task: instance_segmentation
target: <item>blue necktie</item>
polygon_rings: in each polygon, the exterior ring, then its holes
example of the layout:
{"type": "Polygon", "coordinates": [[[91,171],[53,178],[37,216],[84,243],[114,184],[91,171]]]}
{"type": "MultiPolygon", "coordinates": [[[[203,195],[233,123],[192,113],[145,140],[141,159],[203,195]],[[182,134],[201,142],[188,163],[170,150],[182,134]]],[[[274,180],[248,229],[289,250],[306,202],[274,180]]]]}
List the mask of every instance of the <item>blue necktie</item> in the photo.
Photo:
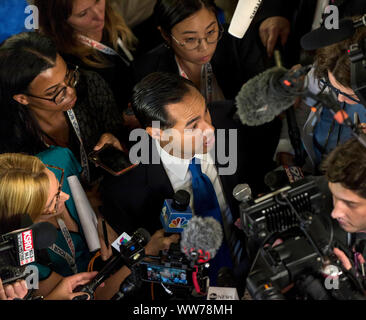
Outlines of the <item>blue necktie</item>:
{"type": "MultiPolygon", "coordinates": [[[[193,201],[196,216],[207,217],[214,217],[223,227],[223,224],[220,207],[218,201],[214,188],[210,179],[202,171],[200,162],[193,158],[192,162],[189,166],[189,170],[191,171],[192,179],[193,201]]],[[[217,275],[220,268],[225,266],[232,268],[232,262],[230,252],[224,237],[223,242],[215,257],[210,262],[209,275],[210,281],[210,285],[216,285],[217,275]]]]}

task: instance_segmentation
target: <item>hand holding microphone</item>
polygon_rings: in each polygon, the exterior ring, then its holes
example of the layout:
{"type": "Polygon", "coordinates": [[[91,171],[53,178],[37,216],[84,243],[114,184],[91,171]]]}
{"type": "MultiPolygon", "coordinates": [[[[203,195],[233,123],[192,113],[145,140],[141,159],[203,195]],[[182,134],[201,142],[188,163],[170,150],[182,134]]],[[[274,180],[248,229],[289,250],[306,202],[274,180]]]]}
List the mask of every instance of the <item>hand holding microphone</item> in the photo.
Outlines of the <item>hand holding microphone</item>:
{"type": "Polygon", "coordinates": [[[268,57],[272,57],[279,36],[283,47],[286,43],[290,32],[290,22],[285,17],[277,16],[273,16],[275,17],[270,17],[264,20],[261,24],[259,28],[259,35],[263,45],[267,50],[268,57]]]}
{"type": "Polygon", "coordinates": [[[179,234],[172,234],[171,236],[167,237],[164,236],[165,231],[166,230],[163,229],[156,231],[152,236],[150,240],[145,247],[145,251],[146,255],[157,256],[161,250],[167,250],[169,249],[171,244],[174,243],[178,243],[178,242],[180,238],[179,234]]]}

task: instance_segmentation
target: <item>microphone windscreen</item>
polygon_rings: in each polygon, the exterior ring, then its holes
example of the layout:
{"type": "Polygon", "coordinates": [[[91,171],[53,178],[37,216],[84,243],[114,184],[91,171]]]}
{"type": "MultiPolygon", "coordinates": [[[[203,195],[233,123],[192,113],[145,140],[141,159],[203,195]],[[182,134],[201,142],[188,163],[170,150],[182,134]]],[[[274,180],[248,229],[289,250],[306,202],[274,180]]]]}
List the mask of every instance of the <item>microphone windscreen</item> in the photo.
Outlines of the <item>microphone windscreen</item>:
{"type": "Polygon", "coordinates": [[[243,38],[251,23],[262,1],[263,0],[239,0],[232,19],[230,24],[228,32],[232,35],[238,38],[243,38]]]}
{"type": "Polygon", "coordinates": [[[236,97],[237,114],[244,125],[255,126],[262,125],[271,121],[277,116],[292,106],[295,102],[296,96],[282,96],[279,91],[273,87],[272,83],[278,81],[287,71],[287,69],[280,67],[273,67],[252,78],[244,84],[236,97]]]}
{"type": "Polygon", "coordinates": [[[55,226],[48,222],[41,222],[33,225],[32,226],[33,239],[34,243],[34,247],[36,250],[45,249],[52,245],[56,241],[57,235],[57,230],[55,226]]]}
{"type": "Polygon", "coordinates": [[[238,184],[233,190],[233,194],[234,198],[240,202],[245,202],[251,199],[252,197],[252,192],[250,186],[247,184],[238,184]]]}
{"type": "Polygon", "coordinates": [[[341,41],[345,40],[353,35],[355,31],[354,24],[351,19],[344,19],[339,22],[339,29],[329,29],[323,26],[308,33],[304,35],[301,39],[301,45],[303,49],[308,50],[314,50],[334,44],[341,41]]]}
{"type": "Polygon", "coordinates": [[[203,218],[201,217],[195,216],[189,221],[187,226],[181,235],[181,251],[187,254],[192,248],[195,252],[201,250],[204,252],[209,252],[211,260],[215,256],[222,243],[223,239],[223,233],[222,228],[219,222],[215,219],[211,217],[207,217],[203,218]]]}
{"type": "Polygon", "coordinates": [[[145,229],[144,228],[141,228],[137,229],[135,233],[138,233],[141,238],[141,241],[146,244],[150,241],[151,237],[150,233],[145,229]]]}

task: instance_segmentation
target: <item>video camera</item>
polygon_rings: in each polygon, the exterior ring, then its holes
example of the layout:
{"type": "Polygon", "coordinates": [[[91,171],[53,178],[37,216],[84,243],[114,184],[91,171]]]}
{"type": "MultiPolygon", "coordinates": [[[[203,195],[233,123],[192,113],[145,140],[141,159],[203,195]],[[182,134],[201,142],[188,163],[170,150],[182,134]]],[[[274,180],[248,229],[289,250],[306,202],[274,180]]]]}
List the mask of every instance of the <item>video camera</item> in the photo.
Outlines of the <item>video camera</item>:
{"type": "Polygon", "coordinates": [[[0,277],[4,285],[5,284],[10,283],[22,278],[26,275],[26,266],[31,263],[36,262],[38,250],[47,248],[55,242],[57,235],[57,231],[55,227],[49,223],[45,222],[41,222],[26,228],[17,230],[0,236],[0,277]]]}
{"type": "Polygon", "coordinates": [[[325,217],[322,213],[324,200],[314,180],[308,178],[304,179],[261,198],[241,203],[240,209],[244,230],[250,241],[256,242],[258,250],[247,279],[247,290],[254,299],[262,300],[293,299],[311,299],[315,300],[330,299],[364,299],[362,286],[353,275],[345,271],[335,256],[332,251],[334,243],[334,232],[330,217],[325,217]],[[281,239],[282,243],[276,246],[271,246],[275,239],[281,239]]]}
{"type": "MultiPolygon", "coordinates": [[[[352,44],[348,51],[349,56],[351,64],[351,86],[353,90],[356,94],[360,100],[362,105],[366,106],[366,38],[356,44],[352,44]]],[[[359,26],[366,26],[366,14],[359,21],[359,26]]]]}
{"type": "Polygon", "coordinates": [[[205,292],[207,284],[207,269],[208,265],[204,264],[197,264],[193,261],[188,260],[185,254],[180,251],[180,244],[171,244],[169,251],[161,251],[159,256],[149,256],[151,261],[145,261],[140,263],[138,267],[141,279],[146,282],[150,282],[162,284],[164,288],[168,288],[167,292],[171,291],[178,295],[182,294],[183,296],[192,297],[192,293],[195,287],[195,282],[201,290],[205,292]]]}

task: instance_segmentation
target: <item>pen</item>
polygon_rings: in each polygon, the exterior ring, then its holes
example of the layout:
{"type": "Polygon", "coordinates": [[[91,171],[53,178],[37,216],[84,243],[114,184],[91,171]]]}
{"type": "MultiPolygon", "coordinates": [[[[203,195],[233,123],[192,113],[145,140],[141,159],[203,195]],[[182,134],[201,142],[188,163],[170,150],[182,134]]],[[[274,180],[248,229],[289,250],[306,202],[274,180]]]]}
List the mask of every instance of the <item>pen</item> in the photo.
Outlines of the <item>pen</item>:
{"type": "Polygon", "coordinates": [[[108,234],[107,232],[106,223],[104,219],[104,217],[102,220],[103,234],[106,247],[108,248],[109,246],[108,234]]]}

